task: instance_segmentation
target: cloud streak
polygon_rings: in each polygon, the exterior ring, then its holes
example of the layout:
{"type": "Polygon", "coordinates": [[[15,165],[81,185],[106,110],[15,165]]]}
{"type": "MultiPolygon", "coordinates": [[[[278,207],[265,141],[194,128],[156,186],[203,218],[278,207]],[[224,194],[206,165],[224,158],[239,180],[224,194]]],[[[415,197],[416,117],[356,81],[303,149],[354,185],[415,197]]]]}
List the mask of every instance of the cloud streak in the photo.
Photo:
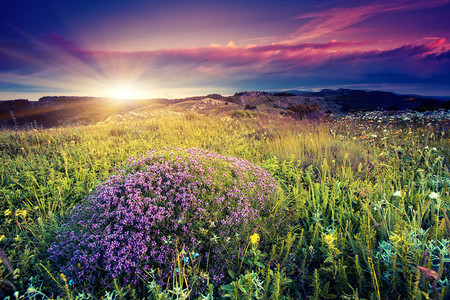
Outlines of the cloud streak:
{"type": "MultiPolygon", "coordinates": [[[[210,47],[133,52],[99,51],[81,48],[57,36],[52,36],[33,46],[36,51],[27,51],[18,57],[30,63],[24,75],[17,55],[13,57],[18,61],[17,68],[10,64],[8,72],[0,73],[0,81],[11,83],[74,91],[82,89],[82,94],[92,94],[93,89],[103,90],[116,83],[126,81],[142,88],[157,90],[183,88],[225,87],[234,88],[244,87],[259,82],[260,88],[270,89],[274,82],[281,84],[280,88],[288,88],[306,83],[321,85],[339,84],[380,82],[380,73],[390,80],[397,78],[403,83],[407,77],[412,82],[426,81],[430,78],[450,78],[450,61],[445,39],[433,40],[428,43],[410,45],[406,44],[392,49],[376,49],[368,42],[361,43],[350,41],[333,41],[326,43],[304,43],[238,47],[231,43],[226,46],[215,45],[210,47]]],[[[3,53],[12,54],[3,47],[3,53]]],[[[385,82],[392,84],[396,82],[385,82]]]]}
{"type": "Polygon", "coordinates": [[[383,13],[399,11],[405,11],[418,10],[442,6],[450,3],[448,0],[422,1],[412,0],[398,0],[387,2],[375,2],[375,4],[369,4],[353,7],[338,7],[313,13],[307,13],[298,15],[293,19],[312,19],[297,29],[296,31],[289,35],[288,39],[282,41],[282,43],[296,43],[315,39],[330,33],[338,31],[359,23],[369,18],[383,13]]]}

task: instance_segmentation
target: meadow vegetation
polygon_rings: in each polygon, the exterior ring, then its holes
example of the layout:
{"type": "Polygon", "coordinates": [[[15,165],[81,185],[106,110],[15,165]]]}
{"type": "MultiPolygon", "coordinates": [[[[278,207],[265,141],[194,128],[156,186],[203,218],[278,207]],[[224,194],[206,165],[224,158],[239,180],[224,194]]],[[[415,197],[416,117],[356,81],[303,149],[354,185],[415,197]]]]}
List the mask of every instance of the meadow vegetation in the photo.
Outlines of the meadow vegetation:
{"type": "Polygon", "coordinates": [[[443,299],[447,293],[450,275],[449,158],[448,120],[425,118],[421,116],[372,114],[320,121],[295,120],[289,117],[265,115],[254,111],[223,116],[210,116],[193,113],[166,114],[149,118],[138,116],[86,126],[71,126],[46,129],[0,130],[0,294],[11,299],[280,299],[443,299]]]}

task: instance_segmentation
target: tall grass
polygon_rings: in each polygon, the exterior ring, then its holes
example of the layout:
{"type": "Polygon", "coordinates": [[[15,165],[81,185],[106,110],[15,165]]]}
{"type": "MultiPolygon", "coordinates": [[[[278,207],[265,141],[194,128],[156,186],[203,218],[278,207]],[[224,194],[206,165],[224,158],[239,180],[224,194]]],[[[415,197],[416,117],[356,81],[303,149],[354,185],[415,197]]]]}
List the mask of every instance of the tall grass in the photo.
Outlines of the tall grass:
{"type": "Polygon", "coordinates": [[[450,275],[450,222],[448,218],[450,178],[448,168],[449,151],[448,124],[384,119],[368,120],[357,118],[338,119],[327,123],[296,121],[286,118],[252,114],[231,118],[187,113],[142,118],[137,115],[132,119],[79,127],[0,131],[0,246],[16,272],[12,271],[0,264],[0,283],[11,282],[20,295],[30,297],[44,297],[87,295],[87,291],[71,285],[48,260],[46,251],[73,207],[81,203],[90,192],[131,156],[138,156],[153,148],[174,147],[195,147],[210,150],[220,154],[244,158],[267,169],[280,183],[281,191],[274,200],[272,217],[263,220],[265,233],[261,232],[261,241],[247,248],[241,260],[242,267],[229,272],[226,285],[216,287],[204,271],[182,265],[170,285],[164,289],[150,279],[137,286],[121,287],[114,281],[104,290],[93,291],[97,297],[166,299],[188,297],[194,282],[204,281],[203,299],[214,297],[239,299],[330,298],[444,298],[450,275]]]}

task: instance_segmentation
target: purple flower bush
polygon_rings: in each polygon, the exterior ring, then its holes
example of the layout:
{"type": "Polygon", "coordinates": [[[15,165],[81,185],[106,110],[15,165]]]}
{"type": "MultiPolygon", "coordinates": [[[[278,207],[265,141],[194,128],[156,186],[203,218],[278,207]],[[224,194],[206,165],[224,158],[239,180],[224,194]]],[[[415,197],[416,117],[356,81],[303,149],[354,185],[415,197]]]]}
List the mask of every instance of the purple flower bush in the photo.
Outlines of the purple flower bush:
{"type": "Polygon", "coordinates": [[[256,227],[260,225],[260,218],[268,214],[272,208],[270,196],[276,192],[277,184],[267,171],[243,159],[222,156],[216,153],[194,148],[186,149],[169,148],[162,151],[152,150],[138,158],[130,157],[124,167],[115,170],[113,175],[90,195],[83,204],[73,209],[68,221],[57,234],[56,240],[48,250],[50,258],[72,282],[90,288],[115,278],[123,284],[134,284],[149,277],[150,270],[155,270],[161,285],[168,280],[181,264],[197,263],[213,282],[219,282],[223,279],[227,266],[237,265],[237,257],[256,227]]]}

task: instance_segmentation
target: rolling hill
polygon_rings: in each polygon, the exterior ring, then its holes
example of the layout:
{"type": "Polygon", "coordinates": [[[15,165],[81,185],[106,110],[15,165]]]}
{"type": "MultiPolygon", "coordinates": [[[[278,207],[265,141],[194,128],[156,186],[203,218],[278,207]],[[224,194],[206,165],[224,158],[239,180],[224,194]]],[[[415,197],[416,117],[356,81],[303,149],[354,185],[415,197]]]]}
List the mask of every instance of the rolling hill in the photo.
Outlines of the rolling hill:
{"type": "Polygon", "coordinates": [[[319,116],[331,115],[342,116],[350,112],[361,111],[386,110],[407,110],[426,111],[450,108],[450,102],[421,96],[399,95],[389,92],[342,89],[334,90],[325,89],[319,92],[290,91],[286,92],[240,92],[230,96],[224,96],[217,94],[176,99],[121,100],[115,99],[90,97],[52,96],[43,97],[37,101],[29,101],[25,99],[0,101],[0,127],[18,127],[26,125],[49,127],[79,124],[90,124],[104,121],[114,116],[135,112],[145,113],[180,112],[191,111],[208,114],[229,114],[235,111],[256,110],[264,113],[300,116],[317,110],[319,116]]]}

